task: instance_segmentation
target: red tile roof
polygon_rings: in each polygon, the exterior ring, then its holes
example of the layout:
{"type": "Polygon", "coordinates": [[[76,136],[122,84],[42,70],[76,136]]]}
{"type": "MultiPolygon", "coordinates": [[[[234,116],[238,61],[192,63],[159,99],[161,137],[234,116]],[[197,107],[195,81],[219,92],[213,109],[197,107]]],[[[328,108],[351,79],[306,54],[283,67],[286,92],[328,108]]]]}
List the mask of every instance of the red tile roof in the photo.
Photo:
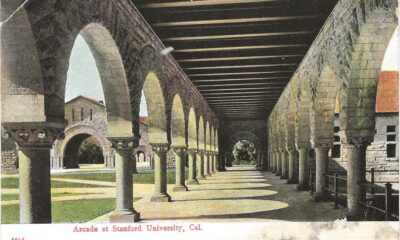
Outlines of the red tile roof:
{"type": "Polygon", "coordinates": [[[399,112],[399,83],[398,85],[399,76],[397,71],[381,71],[377,89],[376,104],[376,112],[387,112],[385,113],[394,112],[399,112]]]}
{"type": "MultiPolygon", "coordinates": [[[[376,101],[375,110],[378,113],[395,113],[399,112],[399,72],[395,71],[381,71],[380,74],[377,89],[376,101]]],[[[339,107],[339,101],[337,97],[336,100],[335,113],[339,113],[340,108],[339,107]]]]}

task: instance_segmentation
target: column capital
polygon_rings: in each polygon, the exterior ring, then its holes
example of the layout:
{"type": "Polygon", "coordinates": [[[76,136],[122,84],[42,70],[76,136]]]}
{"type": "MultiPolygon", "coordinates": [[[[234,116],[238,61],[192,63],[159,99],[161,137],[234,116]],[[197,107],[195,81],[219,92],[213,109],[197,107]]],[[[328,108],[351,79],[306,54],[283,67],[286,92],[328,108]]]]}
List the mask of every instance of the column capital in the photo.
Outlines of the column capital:
{"type": "Polygon", "coordinates": [[[191,148],[187,149],[188,154],[196,154],[200,151],[196,148],[191,148]]]}
{"type": "Polygon", "coordinates": [[[108,137],[110,138],[106,138],[110,141],[111,145],[111,147],[117,150],[124,151],[133,151],[139,145],[139,141],[140,137],[108,137]]]}
{"type": "Polygon", "coordinates": [[[46,122],[14,123],[1,123],[5,131],[2,131],[2,136],[5,138],[11,137],[21,148],[51,148],[57,138],[64,138],[64,130],[67,124],[65,120],[58,122],[46,122]]]}
{"type": "Polygon", "coordinates": [[[162,153],[166,153],[168,152],[170,148],[168,144],[151,144],[151,147],[154,152],[158,154],[162,153]]]}
{"type": "Polygon", "coordinates": [[[171,148],[174,152],[178,154],[182,154],[186,152],[187,152],[187,147],[185,146],[175,146],[171,148]]]}
{"type": "Polygon", "coordinates": [[[341,143],[345,145],[345,147],[353,147],[358,148],[367,147],[372,143],[374,139],[375,131],[361,131],[357,134],[352,131],[346,130],[342,131],[339,131],[339,135],[341,140],[341,143]]]}
{"type": "Polygon", "coordinates": [[[333,146],[333,139],[312,139],[311,144],[312,147],[316,149],[326,149],[328,150],[332,148],[333,146]]]}

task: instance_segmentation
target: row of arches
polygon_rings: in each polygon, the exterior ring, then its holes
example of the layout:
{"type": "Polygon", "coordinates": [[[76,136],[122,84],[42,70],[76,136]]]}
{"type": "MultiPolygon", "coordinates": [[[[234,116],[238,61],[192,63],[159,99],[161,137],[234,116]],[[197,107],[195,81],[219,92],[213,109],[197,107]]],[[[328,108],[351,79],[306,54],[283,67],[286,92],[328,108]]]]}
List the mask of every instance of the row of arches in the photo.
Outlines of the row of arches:
{"type": "Polygon", "coordinates": [[[298,189],[306,189],[308,185],[309,168],[315,169],[316,175],[316,187],[314,197],[316,201],[323,201],[327,199],[327,177],[329,170],[329,153],[335,141],[334,134],[335,111],[339,114],[340,139],[347,153],[347,205],[349,212],[349,216],[354,217],[360,212],[360,200],[365,199],[365,191],[363,185],[366,179],[366,150],[373,140],[375,133],[375,115],[376,97],[379,75],[387,47],[390,39],[397,39],[394,34],[396,26],[395,8],[396,2],[388,1],[384,4],[374,1],[354,1],[348,9],[349,25],[339,27],[346,30],[339,34],[333,30],[332,16],[323,27],[327,39],[319,35],[310,50],[278,101],[268,119],[268,133],[269,169],[283,178],[287,178],[289,183],[299,183],[298,189]],[[313,149],[315,156],[314,162],[309,159],[309,149],[313,149]]]}
{"type": "MultiPolygon", "coordinates": [[[[42,1],[34,0],[19,10],[8,21],[2,24],[1,58],[3,63],[1,67],[2,77],[2,126],[5,130],[4,134],[16,141],[19,147],[20,180],[27,184],[20,184],[20,223],[40,223],[51,222],[50,173],[50,150],[56,139],[65,137],[64,100],[69,58],[76,39],[79,33],[89,46],[96,63],[104,93],[107,120],[106,139],[109,150],[114,152],[117,191],[116,208],[111,217],[111,221],[139,220],[139,215],[133,210],[132,173],[132,165],[135,161],[133,152],[139,141],[139,113],[141,94],[144,93],[148,107],[149,141],[155,156],[155,191],[152,201],[170,201],[166,189],[166,152],[172,148],[177,156],[177,186],[184,185],[184,166],[182,169],[182,155],[188,149],[200,155],[202,160],[199,165],[208,175],[215,165],[215,154],[218,150],[218,122],[214,114],[190,81],[170,56],[161,54],[163,47],[146,24],[136,24],[143,20],[136,9],[129,1],[55,1],[51,4],[42,1]],[[46,11],[47,15],[39,14],[46,11]]],[[[7,15],[11,15],[18,6],[18,2],[6,1],[1,5],[7,15]]],[[[195,172],[195,158],[190,171],[195,172]]]]}

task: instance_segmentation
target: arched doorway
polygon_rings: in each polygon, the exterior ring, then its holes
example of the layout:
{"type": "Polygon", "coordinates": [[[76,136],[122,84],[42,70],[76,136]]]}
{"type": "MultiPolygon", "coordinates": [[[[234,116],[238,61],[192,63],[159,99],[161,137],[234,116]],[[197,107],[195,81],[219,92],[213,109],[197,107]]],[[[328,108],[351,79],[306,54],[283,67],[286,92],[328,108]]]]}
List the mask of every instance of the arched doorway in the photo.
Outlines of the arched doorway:
{"type": "Polygon", "coordinates": [[[81,168],[79,167],[95,164],[104,164],[104,158],[102,148],[98,140],[94,137],[88,134],[78,134],[71,138],[69,142],[65,144],[66,146],[64,150],[63,164],[64,168],[81,168]]]}
{"type": "Polygon", "coordinates": [[[236,142],[233,147],[232,153],[234,160],[233,159],[233,164],[242,165],[255,165],[257,156],[257,152],[254,143],[248,140],[243,139],[236,142]]]}

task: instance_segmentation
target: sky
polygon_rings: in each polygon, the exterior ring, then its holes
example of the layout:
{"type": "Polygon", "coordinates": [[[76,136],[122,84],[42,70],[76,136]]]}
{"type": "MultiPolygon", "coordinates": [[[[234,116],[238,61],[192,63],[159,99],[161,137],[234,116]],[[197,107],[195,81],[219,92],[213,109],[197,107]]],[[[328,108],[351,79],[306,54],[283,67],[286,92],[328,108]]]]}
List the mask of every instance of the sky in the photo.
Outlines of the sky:
{"type": "MultiPolygon", "coordinates": [[[[67,79],[65,101],[68,101],[77,96],[82,95],[97,100],[102,100],[104,103],[104,95],[98,71],[89,47],[81,36],[82,35],[78,35],[71,53],[69,69],[67,75],[67,79]]],[[[400,70],[399,59],[399,54],[400,50],[399,45],[400,39],[398,31],[397,27],[385,53],[385,57],[383,62],[381,70],[389,71],[400,70]]],[[[146,103],[143,92],[140,105],[140,116],[148,116],[146,103]]]]}
{"type": "MultiPolygon", "coordinates": [[[[80,95],[82,95],[99,101],[100,100],[104,102],[104,95],[100,78],[93,55],[92,55],[89,47],[81,35],[78,35],[71,53],[67,78],[66,88],[65,101],[68,101],[80,95]]],[[[143,93],[140,105],[140,116],[147,116],[147,108],[145,99],[143,93]]]]}

